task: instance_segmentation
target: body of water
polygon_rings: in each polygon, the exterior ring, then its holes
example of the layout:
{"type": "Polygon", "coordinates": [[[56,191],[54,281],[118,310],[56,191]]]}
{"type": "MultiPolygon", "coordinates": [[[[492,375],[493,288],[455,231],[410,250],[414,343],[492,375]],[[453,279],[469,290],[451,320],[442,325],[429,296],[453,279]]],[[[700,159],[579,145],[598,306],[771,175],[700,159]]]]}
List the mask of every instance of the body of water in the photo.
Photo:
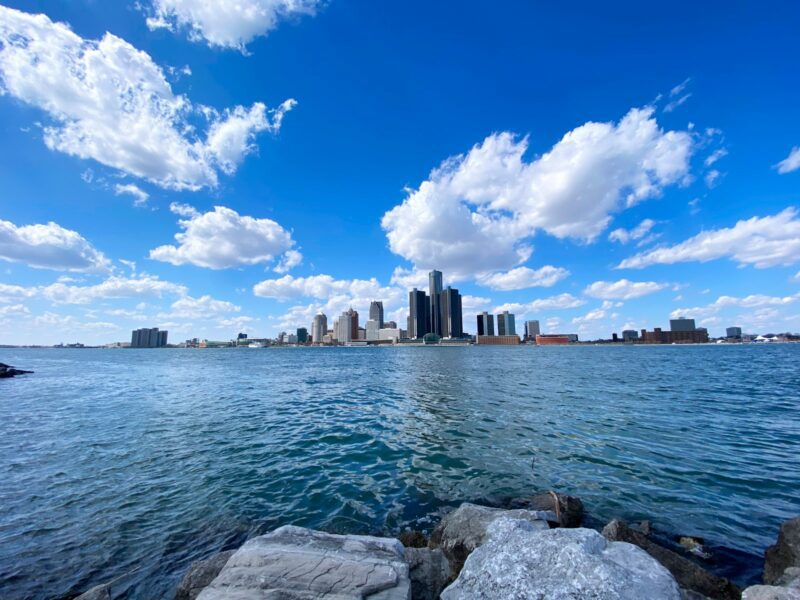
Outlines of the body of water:
{"type": "Polygon", "coordinates": [[[800,345],[740,346],[619,346],[592,347],[320,348],[188,350],[1,349],[0,361],[37,373],[0,382],[0,598],[51,598],[86,589],[135,569],[116,589],[128,598],[169,598],[188,564],[217,550],[238,546],[248,536],[290,523],[337,532],[396,534],[405,528],[430,529],[443,508],[461,500],[553,489],[580,496],[593,520],[650,518],[661,531],[698,535],[756,563],[784,519],[800,513],[800,345]]]}

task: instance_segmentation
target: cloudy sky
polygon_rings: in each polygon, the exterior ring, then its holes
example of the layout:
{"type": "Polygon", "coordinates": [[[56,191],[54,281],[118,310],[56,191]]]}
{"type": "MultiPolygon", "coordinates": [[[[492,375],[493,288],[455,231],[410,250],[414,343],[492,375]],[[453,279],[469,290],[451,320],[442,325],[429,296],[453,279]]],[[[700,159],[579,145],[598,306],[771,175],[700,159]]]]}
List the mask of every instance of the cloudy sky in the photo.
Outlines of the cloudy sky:
{"type": "Polygon", "coordinates": [[[466,330],[474,332],[476,311],[505,309],[542,322],[543,330],[604,338],[625,328],[666,327],[671,315],[694,317],[714,335],[735,324],[750,332],[800,331],[800,86],[795,74],[800,5],[791,2],[675,4],[651,14],[640,2],[577,2],[560,8],[527,2],[391,3],[343,0],[147,0],[111,2],[27,0],[0,4],[0,343],[108,342],[129,339],[132,327],[155,326],[169,329],[171,342],[193,337],[228,340],[241,330],[260,337],[308,325],[319,309],[331,318],[351,306],[364,313],[371,298],[384,300],[389,318],[405,323],[408,288],[425,285],[427,269],[438,268],[464,296],[466,330]]]}

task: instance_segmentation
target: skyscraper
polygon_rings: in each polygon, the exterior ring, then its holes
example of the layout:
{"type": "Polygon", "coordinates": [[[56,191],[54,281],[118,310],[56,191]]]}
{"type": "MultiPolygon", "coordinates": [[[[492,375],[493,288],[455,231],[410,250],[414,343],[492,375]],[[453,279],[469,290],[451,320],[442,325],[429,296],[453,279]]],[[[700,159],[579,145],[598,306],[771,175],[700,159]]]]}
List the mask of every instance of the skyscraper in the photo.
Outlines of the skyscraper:
{"type": "Polygon", "coordinates": [[[339,343],[342,344],[351,342],[353,339],[357,339],[358,335],[358,330],[356,326],[355,337],[353,335],[352,323],[353,323],[352,307],[349,311],[342,313],[336,322],[336,338],[339,343]]]}
{"type": "Polygon", "coordinates": [[[482,336],[495,336],[494,323],[494,316],[485,311],[481,314],[477,315],[477,335],[482,336]]]}
{"type": "Polygon", "coordinates": [[[515,316],[507,311],[503,311],[502,313],[497,315],[497,330],[499,336],[510,335],[516,335],[515,326],[515,316]]]}
{"type": "Polygon", "coordinates": [[[535,335],[540,335],[540,325],[538,320],[529,320],[525,322],[525,337],[529,339],[535,339],[535,335]]]}
{"type": "Polygon", "coordinates": [[[430,332],[430,325],[431,305],[430,298],[422,291],[415,288],[409,293],[408,337],[411,339],[422,339],[426,334],[430,332]]]}
{"type": "Polygon", "coordinates": [[[165,329],[161,331],[157,328],[143,328],[132,331],[131,344],[131,348],[147,348],[166,347],[168,333],[165,329]]]}
{"type": "Polygon", "coordinates": [[[308,339],[308,330],[305,328],[297,328],[296,335],[297,343],[302,344],[306,343],[308,339]]]}
{"type": "Polygon", "coordinates": [[[375,321],[379,324],[379,329],[384,327],[384,309],[382,301],[372,301],[370,305],[369,314],[369,320],[375,321]]]}
{"type": "Polygon", "coordinates": [[[461,302],[461,296],[457,289],[454,289],[449,286],[440,293],[440,300],[441,336],[448,338],[459,338],[463,337],[462,309],[461,302]]]}
{"type": "Polygon", "coordinates": [[[350,318],[351,330],[350,336],[350,340],[355,340],[359,339],[359,314],[351,306],[347,313],[350,318]]]}
{"type": "Polygon", "coordinates": [[[442,277],[442,272],[435,270],[429,271],[429,284],[430,312],[429,327],[430,331],[440,336],[443,336],[442,329],[442,315],[440,306],[441,294],[443,290],[442,277]]]}
{"type": "Polygon", "coordinates": [[[312,342],[316,344],[320,344],[323,342],[323,338],[327,332],[327,316],[323,313],[319,313],[314,318],[312,326],[312,342]]]}

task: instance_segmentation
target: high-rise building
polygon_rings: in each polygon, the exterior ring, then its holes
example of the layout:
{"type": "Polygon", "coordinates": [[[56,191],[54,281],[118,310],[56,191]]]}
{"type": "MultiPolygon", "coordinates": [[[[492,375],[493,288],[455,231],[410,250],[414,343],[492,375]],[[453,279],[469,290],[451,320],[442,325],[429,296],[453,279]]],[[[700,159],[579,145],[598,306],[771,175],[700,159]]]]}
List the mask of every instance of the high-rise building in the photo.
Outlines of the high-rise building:
{"type": "Polygon", "coordinates": [[[370,305],[369,312],[369,319],[377,322],[379,326],[379,329],[384,327],[384,309],[382,301],[372,301],[370,305]]]}
{"type": "Polygon", "coordinates": [[[678,317],[680,318],[670,320],[670,330],[674,332],[688,332],[696,330],[695,320],[682,317],[678,317]]]}
{"type": "Polygon", "coordinates": [[[430,311],[429,328],[431,332],[443,337],[442,327],[441,294],[443,290],[442,273],[436,270],[429,271],[429,285],[430,311]]]}
{"type": "Polygon", "coordinates": [[[730,327],[726,328],[726,337],[730,338],[734,338],[741,339],[742,337],[742,331],[741,327],[737,327],[733,326],[735,327],[730,327]]]}
{"type": "Polygon", "coordinates": [[[463,330],[461,296],[457,289],[454,289],[449,286],[440,293],[440,299],[439,303],[440,307],[441,336],[447,338],[459,338],[463,337],[463,330]]]}
{"type": "Polygon", "coordinates": [[[147,348],[166,347],[168,332],[165,330],[161,331],[157,328],[143,328],[132,331],[131,344],[131,348],[147,348]]]}
{"type": "Polygon", "coordinates": [[[494,316],[485,311],[481,314],[477,315],[477,336],[491,336],[495,335],[494,322],[494,316]]]}
{"type": "Polygon", "coordinates": [[[365,339],[369,341],[374,341],[379,339],[379,331],[381,328],[377,320],[370,319],[366,322],[365,333],[365,339]]]}
{"type": "Polygon", "coordinates": [[[537,335],[540,335],[540,324],[538,320],[529,320],[525,322],[525,336],[527,339],[534,340],[537,335]]]}
{"type": "Polygon", "coordinates": [[[346,312],[350,318],[351,333],[350,334],[350,340],[359,340],[359,314],[352,307],[346,312]]]}
{"type": "Polygon", "coordinates": [[[335,334],[338,343],[342,344],[351,342],[355,339],[358,339],[358,330],[356,326],[355,337],[353,335],[354,332],[352,326],[353,321],[352,308],[350,310],[341,314],[335,324],[336,333],[335,334]]]}
{"type": "Polygon", "coordinates": [[[499,336],[510,335],[516,335],[515,326],[515,316],[507,311],[503,311],[502,313],[497,315],[497,333],[499,336]]]}
{"type": "Polygon", "coordinates": [[[316,344],[320,344],[323,342],[323,338],[327,332],[327,316],[323,313],[319,313],[314,318],[312,326],[312,341],[316,344]]]}
{"type": "Polygon", "coordinates": [[[300,327],[302,328],[297,328],[296,335],[298,345],[299,344],[306,344],[308,340],[308,329],[300,327]]]}
{"type": "Polygon", "coordinates": [[[409,294],[408,338],[413,339],[422,339],[425,335],[431,331],[430,326],[431,305],[430,298],[426,295],[424,291],[414,288],[409,294]]]}

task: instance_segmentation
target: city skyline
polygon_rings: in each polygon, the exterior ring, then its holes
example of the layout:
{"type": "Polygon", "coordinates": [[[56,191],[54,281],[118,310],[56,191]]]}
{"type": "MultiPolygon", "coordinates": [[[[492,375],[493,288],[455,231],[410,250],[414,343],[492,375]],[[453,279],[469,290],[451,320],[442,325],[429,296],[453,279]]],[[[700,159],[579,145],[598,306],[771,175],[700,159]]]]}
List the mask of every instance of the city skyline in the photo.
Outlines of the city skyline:
{"type": "MultiPolygon", "coordinates": [[[[430,270],[443,273],[437,288],[459,290],[464,333],[476,333],[477,314],[513,312],[520,336],[527,321],[538,319],[542,332],[576,332],[585,340],[669,325],[670,319],[685,315],[717,337],[733,326],[752,333],[800,331],[800,125],[795,114],[800,86],[790,75],[799,7],[790,4],[773,14],[753,6],[729,8],[721,23],[708,10],[655,14],[647,31],[633,27],[629,10],[586,3],[579,10],[514,3],[489,10],[467,2],[458,13],[416,2],[391,7],[310,1],[306,12],[276,15],[270,27],[234,20],[224,35],[173,16],[156,27],[150,0],[131,5],[43,1],[0,4],[0,183],[0,344],[50,344],[78,340],[91,344],[128,340],[131,331],[150,326],[169,330],[171,339],[226,339],[240,331],[261,337],[309,327],[320,310],[332,321],[352,307],[366,324],[372,300],[383,301],[384,319],[405,328],[409,289],[430,291],[430,270]],[[670,50],[631,55],[631,44],[670,50]],[[111,72],[121,73],[118,88],[103,85],[111,72]],[[594,77],[567,77],[564,73],[594,73],[594,77]]],[[[427,314],[435,322],[441,296],[436,293],[427,314]]]]}

